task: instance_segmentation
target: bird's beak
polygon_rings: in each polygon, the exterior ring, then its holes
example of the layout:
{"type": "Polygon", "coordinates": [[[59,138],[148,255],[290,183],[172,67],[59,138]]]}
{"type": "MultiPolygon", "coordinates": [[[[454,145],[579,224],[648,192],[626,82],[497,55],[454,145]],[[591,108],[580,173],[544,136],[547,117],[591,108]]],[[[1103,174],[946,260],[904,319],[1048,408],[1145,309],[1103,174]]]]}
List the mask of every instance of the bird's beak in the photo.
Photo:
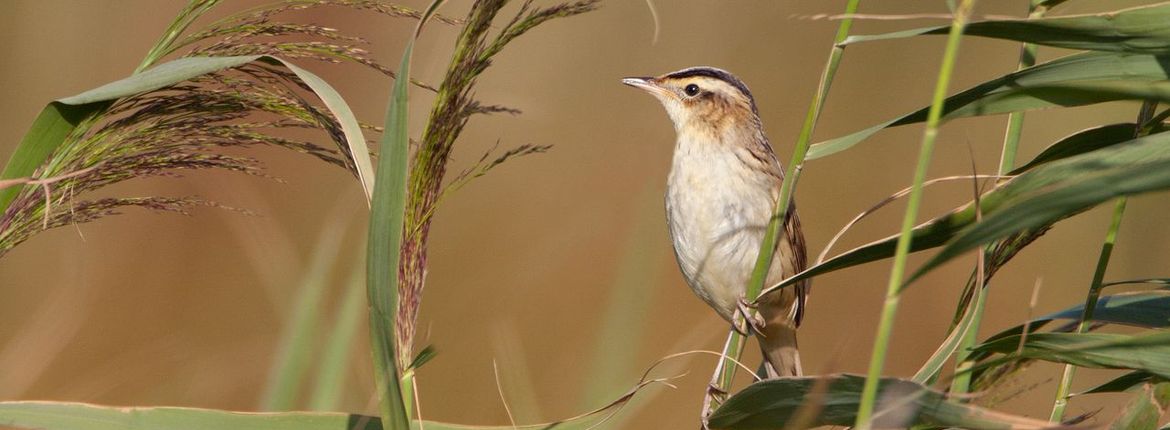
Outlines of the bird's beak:
{"type": "Polygon", "coordinates": [[[652,77],[629,77],[621,79],[623,84],[643,90],[657,96],[667,95],[668,91],[664,88],[656,83],[656,79],[652,77]]]}

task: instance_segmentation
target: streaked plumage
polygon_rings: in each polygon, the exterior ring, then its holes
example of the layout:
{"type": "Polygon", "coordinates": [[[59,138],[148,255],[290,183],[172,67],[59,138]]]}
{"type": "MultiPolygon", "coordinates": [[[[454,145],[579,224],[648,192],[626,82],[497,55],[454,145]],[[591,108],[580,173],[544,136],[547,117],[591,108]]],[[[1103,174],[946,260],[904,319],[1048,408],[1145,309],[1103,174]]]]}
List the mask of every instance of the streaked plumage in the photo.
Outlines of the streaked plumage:
{"type": "MultiPolygon", "coordinates": [[[[778,199],[783,171],[764,133],[754,100],[746,85],[730,73],[710,67],[695,67],[652,78],[627,78],[622,82],[647,91],[661,101],[676,128],[677,139],[667,184],[666,203],[667,221],[678,264],[691,289],[727,321],[733,322],[752,272],[769,219],[778,199]]],[[[801,321],[809,285],[803,283],[793,288],[782,289],[762,298],[758,309],[764,323],[759,339],[772,376],[792,376],[801,374],[795,331],[801,321]]],[[[806,263],[803,234],[793,205],[790,209],[765,286],[771,285],[803,269],[806,263]]]]}

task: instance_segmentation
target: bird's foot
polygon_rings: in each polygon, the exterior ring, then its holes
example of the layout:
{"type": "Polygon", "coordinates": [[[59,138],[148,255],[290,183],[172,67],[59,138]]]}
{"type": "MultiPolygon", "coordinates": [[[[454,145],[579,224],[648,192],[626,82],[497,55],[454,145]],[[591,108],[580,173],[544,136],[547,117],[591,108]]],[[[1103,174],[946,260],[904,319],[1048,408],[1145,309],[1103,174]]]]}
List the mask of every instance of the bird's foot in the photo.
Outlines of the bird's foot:
{"type": "Polygon", "coordinates": [[[741,328],[739,323],[734,325],[735,330],[746,337],[753,332],[762,336],[762,331],[766,324],[762,317],[756,311],[758,306],[748,302],[741,297],[737,302],[737,309],[744,321],[741,328]]]}
{"type": "Polygon", "coordinates": [[[720,387],[715,383],[710,383],[707,388],[707,394],[709,395],[722,396],[726,396],[729,392],[720,387]]]}
{"type": "Polygon", "coordinates": [[[728,391],[720,388],[715,382],[711,382],[708,386],[704,397],[703,406],[701,413],[701,430],[710,430],[708,421],[714,410],[726,400],[728,395],[728,391]]]}

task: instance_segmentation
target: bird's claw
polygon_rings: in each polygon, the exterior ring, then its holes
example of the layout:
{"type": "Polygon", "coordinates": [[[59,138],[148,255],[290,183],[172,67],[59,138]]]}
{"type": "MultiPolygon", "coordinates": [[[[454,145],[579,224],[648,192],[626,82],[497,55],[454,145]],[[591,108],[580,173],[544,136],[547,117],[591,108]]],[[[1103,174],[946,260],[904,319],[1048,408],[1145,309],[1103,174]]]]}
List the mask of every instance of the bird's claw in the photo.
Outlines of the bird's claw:
{"type": "Polygon", "coordinates": [[[707,388],[707,395],[727,396],[728,392],[714,383],[710,383],[707,388]]]}
{"type": "Polygon", "coordinates": [[[727,399],[728,391],[719,387],[716,382],[711,382],[708,386],[704,397],[703,408],[701,415],[701,430],[710,430],[709,423],[709,418],[716,408],[727,399]]]}
{"type": "Polygon", "coordinates": [[[747,336],[754,332],[760,335],[766,324],[762,317],[753,311],[759,306],[748,302],[741,297],[737,302],[737,309],[743,318],[743,328],[738,324],[733,325],[734,329],[742,335],[747,336]]]}

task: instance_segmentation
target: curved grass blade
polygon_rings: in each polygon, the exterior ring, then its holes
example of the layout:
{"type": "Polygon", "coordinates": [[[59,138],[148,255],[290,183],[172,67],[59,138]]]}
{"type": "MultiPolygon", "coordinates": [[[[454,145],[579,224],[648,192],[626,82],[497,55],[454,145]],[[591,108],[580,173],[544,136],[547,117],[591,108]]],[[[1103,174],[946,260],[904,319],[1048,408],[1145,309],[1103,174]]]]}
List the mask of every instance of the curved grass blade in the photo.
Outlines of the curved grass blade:
{"type": "MultiPolygon", "coordinates": [[[[779,428],[790,422],[800,408],[808,402],[815,401],[821,405],[820,412],[813,420],[804,423],[804,428],[828,425],[848,426],[854,423],[865,378],[859,375],[838,374],[830,375],[774,379],[752,384],[733,396],[710,417],[711,428],[742,430],[779,428]],[[828,389],[819,399],[811,393],[815,384],[828,380],[828,389]]],[[[1001,413],[949,400],[944,394],[908,380],[886,377],[879,382],[881,400],[874,416],[874,428],[906,428],[915,425],[923,425],[980,429],[1029,429],[1050,427],[1049,422],[1001,413]]]]}
{"type": "Polygon", "coordinates": [[[1152,382],[1164,382],[1164,380],[1148,372],[1142,371],[1134,371],[1123,375],[1086,391],[1072,395],[1076,396],[1088,394],[1111,393],[1117,393],[1124,392],[1139,385],[1152,382]]]}
{"type": "MultiPolygon", "coordinates": [[[[1008,175],[1018,175],[1042,164],[1104,148],[1133,138],[1136,125],[1132,123],[1120,123],[1101,126],[1084,130],[1067,137],[1043,150],[1040,154],[1024,165],[1012,170],[1008,175]]],[[[1156,132],[1164,131],[1160,128],[1156,132]]]]}
{"type": "MultiPolygon", "coordinates": [[[[965,35],[977,36],[1037,44],[1062,48],[1152,54],[1170,54],[1170,2],[1102,13],[1032,19],[1012,19],[983,21],[970,24],[966,27],[965,35]]],[[[897,39],[923,35],[945,35],[950,26],[935,26],[875,35],[854,35],[844,41],[843,45],[873,41],[897,39]]]]}
{"type": "Polygon", "coordinates": [[[922,384],[931,384],[937,377],[952,355],[958,350],[964,334],[969,330],[976,315],[976,300],[972,300],[968,305],[960,321],[953,327],[948,335],[928,360],[920,368],[910,380],[922,384]]]}
{"type": "MultiPolygon", "coordinates": [[[[50,103],[43,109],[10,158],[0,179],[13,179],[31,176],[84,118],[107,108],[115,100],[132,95],[155,90],[202,75],[244,65],[256,60],[283,66],[294,72],[324,103],[341,125],[367,196],[372,190],[372,169],[367,146],[359,124],[348,105],[332,86],[314,74],[280,58],[264,55],[226,57],[192,57],[179,59],[165,63],[124,79],[110,83],[74,96],[63,98],[50,103]]],[[[4,212],[21,187],[11,187],[0,191],[0,213],[4,212]]]]}
{"type": "MultiPolygon", "coordinates": [[[[975,224],[974,206],[969,204],[916,227],[912,233],[911,252],[947,245],[946,249],[907,280],[906,285],[932,268],[977,246],[1022,230],[1060,219],[1117,196],[1136,194],[1170,188],[1170,133],[1159,133],[1114,144],[1108,148],[1048,162],[1022,174],[985,194],[979,199],[984,221],[975,224]]],[[[892,236],[851,250],[812,267],[770,288],[778,288],[821,274],[891,257],[898,237],[892,236]]]]}
{"type": "Polygon", "coordinates": [[[1011,336],[991,341],[978,346],[975,351],[1004,353],[1016,357],[1068,364],[1084,367],[1114,369],[1142,370],[1163,378],[1170,377],[1170,360],[1165,359],[1170,356],[1170,331],[1155,330],[1147,333],[1133,336],[1128,335],[1104,333],[1032,333],[1022,340],[1020,336],[1011,336]]]}
{"type": "MultiPolygon", "coordinates": [[[[52,102],[41,111],[14,151],[0,176],[3,180],[29,177],[40,167],[51,154],[80,123],[90,116],[107,108],[110,104],[109,101],[78,106],[69,105],[58,102],[52,102]]],[[[0,189],[0,214],[4,213],[21,188],[16,186],[0,189]]]]}
{"type": "MultiPolygon", "coordinates": [[[[1170,290],[1151,291],[1110,295],[1099,298],[1093,316],[1093,322],[1125,325],[1137,327],[1159,329],[1170,328],[1170,290]]],[[[1083,313],[1084,303],[1077,305],[1061,311],[1033,319],[1027,323],[1004,330],[988,338],[985,343],[995,342],[1010,337],[1018,337],[1028,328],[1029,336],[1052,321],[1060,319],[1067,320],[1078,320],[1083,313]]],[[[986,358],[990,353],[978,353],[972,356],[979,360],[986,358]]]]}
{"type": "MultiPolygon", "coordinates": [[[[1092,317],[1093,322],[1125,325],[1146,328],[1170,328],[1170,291],[1165,290],[1134,293],[1127,293],[1105,296],[1099,298],[1092,317]]],[[[1040,318],[1035,321],[1047,321],[1057,319],[1065,319],[1074,320],[1080,318],[1083,312],[1084,303],[1040,318]]]]}
{"type": "MultiPolygon", "coordinates": [[[[1163,80],[1170,79],[1170,58],[1126,53],[1091,52],[1067,56],[1002,76],[948,97],[945,102],[944,120],[975,116],[989,115],[1059,106],[1078,106],[1127,99],[1165,99],[1170,92],[1163,80]]],[[[883,129],[925,121],[930,108],[926,107],[891,120],[848,135],[813,144],[808,153],[808,159],[821,158],[850,148],[883,129]]]]}
{"type": "Polygon", "coordinates": [[[982,221],[964,228],[938,253],[909,277],[904,285],[908,285],[929,271],[967,251],[1020,231],[1052,223],[1117,197],[1141,194],[1170,188],[1170,148],[1164,144],[1168,136],[1164,133],[1151,136],[1157,139],[1137,139],[1125,149],[1145,154],[1146,159],[1110,159],[1122,152],[1121,148],[1091,153],[1054,163],[1017,178],[1031,182],[1015,188],[1020,197],[1003,204],[1003,208],[985,215],[982,221]]]}
{"type": "Polygon", "coordinates": [[[396,335],[396,316],[399,300],[398,295],[408,168],[409,139],[407,118],[411,60],[414,44],[428,18],[443,4],[444,0],[434,0],[421,16],[413,34],[407,41],[385,116],[385,129],[380,142],[381,154],[378,167],[379,180],[375,182],[372,196],[367,248],[367,293],[369,310],[371,346],[383,427],[396,430],[408,428],[409,416],[404,391],[401,386],[395,341],[396,335]]]}

